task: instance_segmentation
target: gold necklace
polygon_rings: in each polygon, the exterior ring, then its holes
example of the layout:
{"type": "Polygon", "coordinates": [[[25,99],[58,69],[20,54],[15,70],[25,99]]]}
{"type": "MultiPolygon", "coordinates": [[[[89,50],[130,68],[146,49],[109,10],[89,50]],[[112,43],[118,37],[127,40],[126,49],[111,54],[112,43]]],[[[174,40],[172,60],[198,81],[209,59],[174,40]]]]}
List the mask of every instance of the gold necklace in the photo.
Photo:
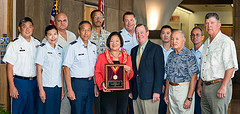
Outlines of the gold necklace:
{"type": "Polygon", "coordinates": [[[110,53],[114,58],[118,58],[119,57],[121,53],[119,52],[120,53],[116,56],[114,56],[110,51],[110,53]]]}

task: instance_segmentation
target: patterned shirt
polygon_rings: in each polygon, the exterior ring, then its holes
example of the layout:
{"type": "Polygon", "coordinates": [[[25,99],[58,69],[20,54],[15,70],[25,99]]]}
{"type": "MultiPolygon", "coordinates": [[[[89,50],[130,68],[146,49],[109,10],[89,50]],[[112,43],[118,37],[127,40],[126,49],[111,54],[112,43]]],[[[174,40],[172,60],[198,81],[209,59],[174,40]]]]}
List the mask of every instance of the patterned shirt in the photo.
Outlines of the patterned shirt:
{"type": "MultiPolygon", "coordinates": [[[[223,79],[225,75],[225,71],[229,69],[234,67],[234,71],[238,70],[238,64],[236,50],[234,42],[227,36],[221,33],[221,30],[215,37],[210,44],[209,38],[205,41],[204,46],[202,50],[202,52],[201,59],[202,57],[201,64],[201,79],[204,81],[210,81],[218,79],[223,79]]],[[[234,72],[232,76],[233,78],[234,74],[234,72]]]]}
{"type": "Polygon", "coordinates": [[[98,34],[94,29],[92,29],[93,31],[89,40],[90,40],[90,41],[95,43],[97,47],[97,55],[98,55],[104,52],[107,47],[106,44],[107,39],[110,34],[111,33],[101,28],[101,32],[100,37],[99,39],[98,34]]]}
{"type": "Polygon", "coordinates": [[[177,83],[190,82],[192,76],[199,73],[198,67],[197,65],[197,61],[195,55],[188,49],[184,46],[182,50],[177,54],[175,56],[175,51],[171,52],[168,57],[167,62],[165,69],[166,73],[167,73],[167,77],[170,82],[177,83]]]}

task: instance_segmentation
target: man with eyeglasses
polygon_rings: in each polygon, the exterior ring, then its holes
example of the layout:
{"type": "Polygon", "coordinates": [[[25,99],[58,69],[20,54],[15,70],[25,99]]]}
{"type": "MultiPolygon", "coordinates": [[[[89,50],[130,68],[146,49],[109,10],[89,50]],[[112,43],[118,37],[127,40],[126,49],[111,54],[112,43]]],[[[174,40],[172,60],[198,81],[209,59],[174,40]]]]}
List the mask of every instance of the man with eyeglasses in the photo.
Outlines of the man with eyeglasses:
{"type": "MultiPolygon", "coordinates": [[[[108,37],[110,34],[111,33],[107,31],[102,28],[103,21],[104,19],[104,15],[102,11],[98,10],[94,10],[93,12],[92,10],[90,17],[91,15],[92,27],[93,27],[91,36],[89,40],[90,40],[90,41],[95,43],[97,47],[97,55],[98,55],[104,52],[107,47],[106,45],[106,41],[108,37]]],[[[100,109],[100,94],[96,84],[94,86],[95,90],[94,88],[95,94],[95,114],[100,114],[101,110],[100,109]]]]}
{"type": "MultiPolygon", "coordinates": [[[[200,67],[201,55],[202,49],[204,45],[202,43],[203,39],[204,41],[204,37],[203,30],[199,27],[194,27],[191,32],[190,38],[191,36],[191,41],[193,42],[194,46],[191,50],[193,52],[197,59],[197,62],[199,70],[200,72],[200,67]]],[[[200,98],[197,93],[196,95],[195,93],[195,107],[194,114],[201,114],[200,98]]],[[[199,78],[199,73],[197,76],[197,81],[199,78]]],[[[196,85],[195,91],[196,93],[197,87],[196,85]]]]}

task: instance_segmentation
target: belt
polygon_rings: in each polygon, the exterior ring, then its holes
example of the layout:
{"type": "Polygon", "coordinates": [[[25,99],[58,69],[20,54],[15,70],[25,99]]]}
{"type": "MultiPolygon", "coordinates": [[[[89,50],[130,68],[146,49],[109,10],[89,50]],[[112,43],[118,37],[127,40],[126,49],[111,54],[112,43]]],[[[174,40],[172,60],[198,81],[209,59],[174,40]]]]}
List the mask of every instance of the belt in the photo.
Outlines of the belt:
{"type": "Polygon", "coordinates": [[[77,79],[88,80],[92,80],[93,78],[94,77],[82,78],[78,78],[72,77],[73,79],[77,79]]]}
{"type": "Polygon", "coordinates": [[[173,86],[183,85],[187,85],[191,82],[189,82],[177,83],[169,82],[169,84],[173,86]]]}
{"type": "Polygon", "coordinates": [[[15,75],[14,74],[14,78],[17,78],[25,80],[35,80],[36,79],[36,75],[35,77],[26,77],[15,75]]]}
{"type": "Polygon", "coordinates": [[[223,79],[218,79],[216,80],[203,82],[206,84],[204,85],[209,85],[223,81],[223,79]]]}

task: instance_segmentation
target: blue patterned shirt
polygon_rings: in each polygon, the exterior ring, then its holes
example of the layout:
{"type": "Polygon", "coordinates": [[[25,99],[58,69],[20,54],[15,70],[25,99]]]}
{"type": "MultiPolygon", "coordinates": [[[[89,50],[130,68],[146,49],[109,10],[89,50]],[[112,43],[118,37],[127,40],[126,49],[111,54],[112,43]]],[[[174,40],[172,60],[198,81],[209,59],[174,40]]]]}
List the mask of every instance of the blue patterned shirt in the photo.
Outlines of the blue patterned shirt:
{"type": "Polygon", "coordinates": [[[184,46],[184,47],[179,53],[175,55],[175,51],[171,52],[168,57],[167,62],[165,69],[166,73],[167,73],[167,77],[170,82],[177,83],[190,82],[192,76],[199,73],[198,65],[197,64],[197,60],[194,54],[188,49],[184,46]]]}

